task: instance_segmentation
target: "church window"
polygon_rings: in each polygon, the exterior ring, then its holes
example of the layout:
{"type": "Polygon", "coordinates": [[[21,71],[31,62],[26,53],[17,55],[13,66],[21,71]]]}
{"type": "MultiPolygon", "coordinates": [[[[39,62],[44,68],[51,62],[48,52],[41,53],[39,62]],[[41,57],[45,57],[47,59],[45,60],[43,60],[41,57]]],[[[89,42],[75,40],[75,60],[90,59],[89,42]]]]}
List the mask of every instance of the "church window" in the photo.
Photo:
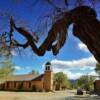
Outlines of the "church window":
{"type": "Polygon", "coordinates": [[[46,65],[46,70],[48,70],[48,67],[46,65]]]}
{"type": "Polygon", "coordinates": [[[50,66],[48,66],[48,70],[50,70],[50,66]]]}
{"type": "Polygon", "coordinates": [[[7,82],[6,85],[7,88],[9,88],[9,82],[7,82]]]}
{"type": "Polygon", "coordinates": [[[29,88],[31,88],[31,83],[29,81],[29,88]]]}
{"type": "Polygon", "coordinates": [[[14,82],[14,86],[16,89],[16,82],[14,82]]]}

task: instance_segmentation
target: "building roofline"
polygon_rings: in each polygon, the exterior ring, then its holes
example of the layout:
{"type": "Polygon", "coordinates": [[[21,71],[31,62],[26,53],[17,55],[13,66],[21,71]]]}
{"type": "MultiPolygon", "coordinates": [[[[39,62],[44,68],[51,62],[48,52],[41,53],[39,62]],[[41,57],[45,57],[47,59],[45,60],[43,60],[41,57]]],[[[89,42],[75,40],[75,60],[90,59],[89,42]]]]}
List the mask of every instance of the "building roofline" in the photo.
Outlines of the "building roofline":
{"type": "MultiPolygon", "coordinates": [[[[20,82],[25,81],[31,81],[38,80],[39,77],[39,81],[41,79],[44,74],[42,74],[34,76],[34,75],[28,78],[27,75],[29,74],[26,74],[26,76],[23,75],[16,75],[8,79],[3,80],[3,84],[5,82],[13,82],[11,81],[17,82],[22,81],[20,82]],[[23,76],[24,76],[24,78],[22,77],[23,76]],[[15,78],[14,79],[14,77],[15,77],[15,78]],[[16,79],[16,77],[17,77],[17,78],[16,79]]],[[[2,83],[1,81],[0,83],[2,83]]]]}

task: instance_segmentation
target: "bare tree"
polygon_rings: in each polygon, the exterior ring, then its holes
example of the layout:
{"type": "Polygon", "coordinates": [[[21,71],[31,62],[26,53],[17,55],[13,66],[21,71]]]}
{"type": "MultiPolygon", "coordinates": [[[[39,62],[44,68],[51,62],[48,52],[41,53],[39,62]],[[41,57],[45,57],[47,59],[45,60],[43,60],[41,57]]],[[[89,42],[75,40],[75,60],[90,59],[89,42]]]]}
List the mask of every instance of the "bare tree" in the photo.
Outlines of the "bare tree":
{"type": "MultiPolygon", "coordinates": [[[[68,0],[64,0],[66,1],[64,2],[67,7],[65,11],[65,8],[61,8],[56,6],[53,2],[53,0],[44,0],[47,2],[53,7],[56,13],[55,12],[54,19],[55,19],[52,24],[51,29],[50,29],[46,38],[42,44],[38,47],[37,46],[38,37],[34,35],[34,36],[29,32],[25,29],[16,25],[14,20],[11,16],[10,21],[10,31],[7,33],[5,34],[8,34],[9,38],[4,37],[6,38],[1,39],[1,43],[7,44],[6,45],[7,47],[12,48],[20,47],[24,48],[31,47],[34,53],[38,55],[38,56],[42,56],[44,55],[46,51],[52,51],[54,55],[56,55],[58,54],[60,49],[64,46],[68,32],[67,32],[70,25],[73,24],[73,35],[77,37],[85,44],[86,44],[89,50],[94,56],[97,60],[99,63],[100,61],[100,41],[99,43],[100,37],[100,22],[97,18],[97,15],[95,10],[89,6],[83,5],[84,4],[84,0],[76,0],[76,7],[75,7],[72,9],[68,10],[68,5],[69,7],[68,0]],[[17,39],[13,37],[13,33],[15,30],[24,37],[25,37],[27,41],[23,44],[18,42],[17,39]]],[[[91,2],[91,3],[95,4],[97,0],[90,0],[91,2]]],[[[2,35],[4,35],[3,33],[2,35]]]]}

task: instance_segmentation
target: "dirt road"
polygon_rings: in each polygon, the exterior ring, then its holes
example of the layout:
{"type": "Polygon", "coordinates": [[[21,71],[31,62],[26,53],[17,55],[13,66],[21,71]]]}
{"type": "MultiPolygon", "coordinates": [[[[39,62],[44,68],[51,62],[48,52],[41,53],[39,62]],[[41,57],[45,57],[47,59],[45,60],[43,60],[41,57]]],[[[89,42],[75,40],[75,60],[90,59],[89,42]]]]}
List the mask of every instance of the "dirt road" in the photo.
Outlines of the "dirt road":
{"type": "Polygon", "coordinates": [[[74,93],[70,93],[67,91],[62,91],[53,93],[51,92],[5,92],[1,91],[0,94],[0,100],[65,100],[67,96],[72,96],[73,94],[74,93]]]}
{"type": "Polygon", "coordinates": [[[75,95],[76,91],[72,90],[65,90],[67,91],[62,91],[51,93],[53,92],[8,92],[0,91],[0,100],[100,100],[100,97],[98,96],[88,96],[90,95],[86,96],[77,96],[75,95]]]}

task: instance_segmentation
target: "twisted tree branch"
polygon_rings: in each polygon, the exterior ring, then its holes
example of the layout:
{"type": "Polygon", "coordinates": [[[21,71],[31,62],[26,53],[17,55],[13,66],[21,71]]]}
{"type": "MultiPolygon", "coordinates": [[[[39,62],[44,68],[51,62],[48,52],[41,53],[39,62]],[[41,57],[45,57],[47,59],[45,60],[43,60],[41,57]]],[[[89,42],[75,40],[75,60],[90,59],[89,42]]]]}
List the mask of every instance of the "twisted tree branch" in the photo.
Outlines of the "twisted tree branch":
{"type": "Polygon", "coordinates": [[[23,36],[26,38],[27,42],[25,44],[21,44],[17,43],[17,46],[24,47],[22,48],[27,48],[29,45],[35,53],[39,56],[43,56],[47,50],[52,50],[54,55],[58,54],[60,49],[62,48],[65,43],[66,38],[67,30],[69,26],[69,25],[73,24],[73,34],[77,37],[84,43],[85,43],[90,51],[94,56],[97,60],[99,63],[100,61],[100,30],[100,21],[96,18],[97,16],[95,11],[91,8],[87,6],[80,6],[82,7],[78,7],[68,12],[66,12],[65,11],[64,16],[55,22],[52,26],[48,33],[48,35],[46,39],[44,41],[40,46],[38,49],[35,43],[35,41],[32,35],[24,29],[20,27],[16,27],[16,26],[13,20],[11,18],[11,29],[12,27],[16,30],[23,36]],[[56,41],[57,41],[56,44],[52,44],[56,41]]]}

